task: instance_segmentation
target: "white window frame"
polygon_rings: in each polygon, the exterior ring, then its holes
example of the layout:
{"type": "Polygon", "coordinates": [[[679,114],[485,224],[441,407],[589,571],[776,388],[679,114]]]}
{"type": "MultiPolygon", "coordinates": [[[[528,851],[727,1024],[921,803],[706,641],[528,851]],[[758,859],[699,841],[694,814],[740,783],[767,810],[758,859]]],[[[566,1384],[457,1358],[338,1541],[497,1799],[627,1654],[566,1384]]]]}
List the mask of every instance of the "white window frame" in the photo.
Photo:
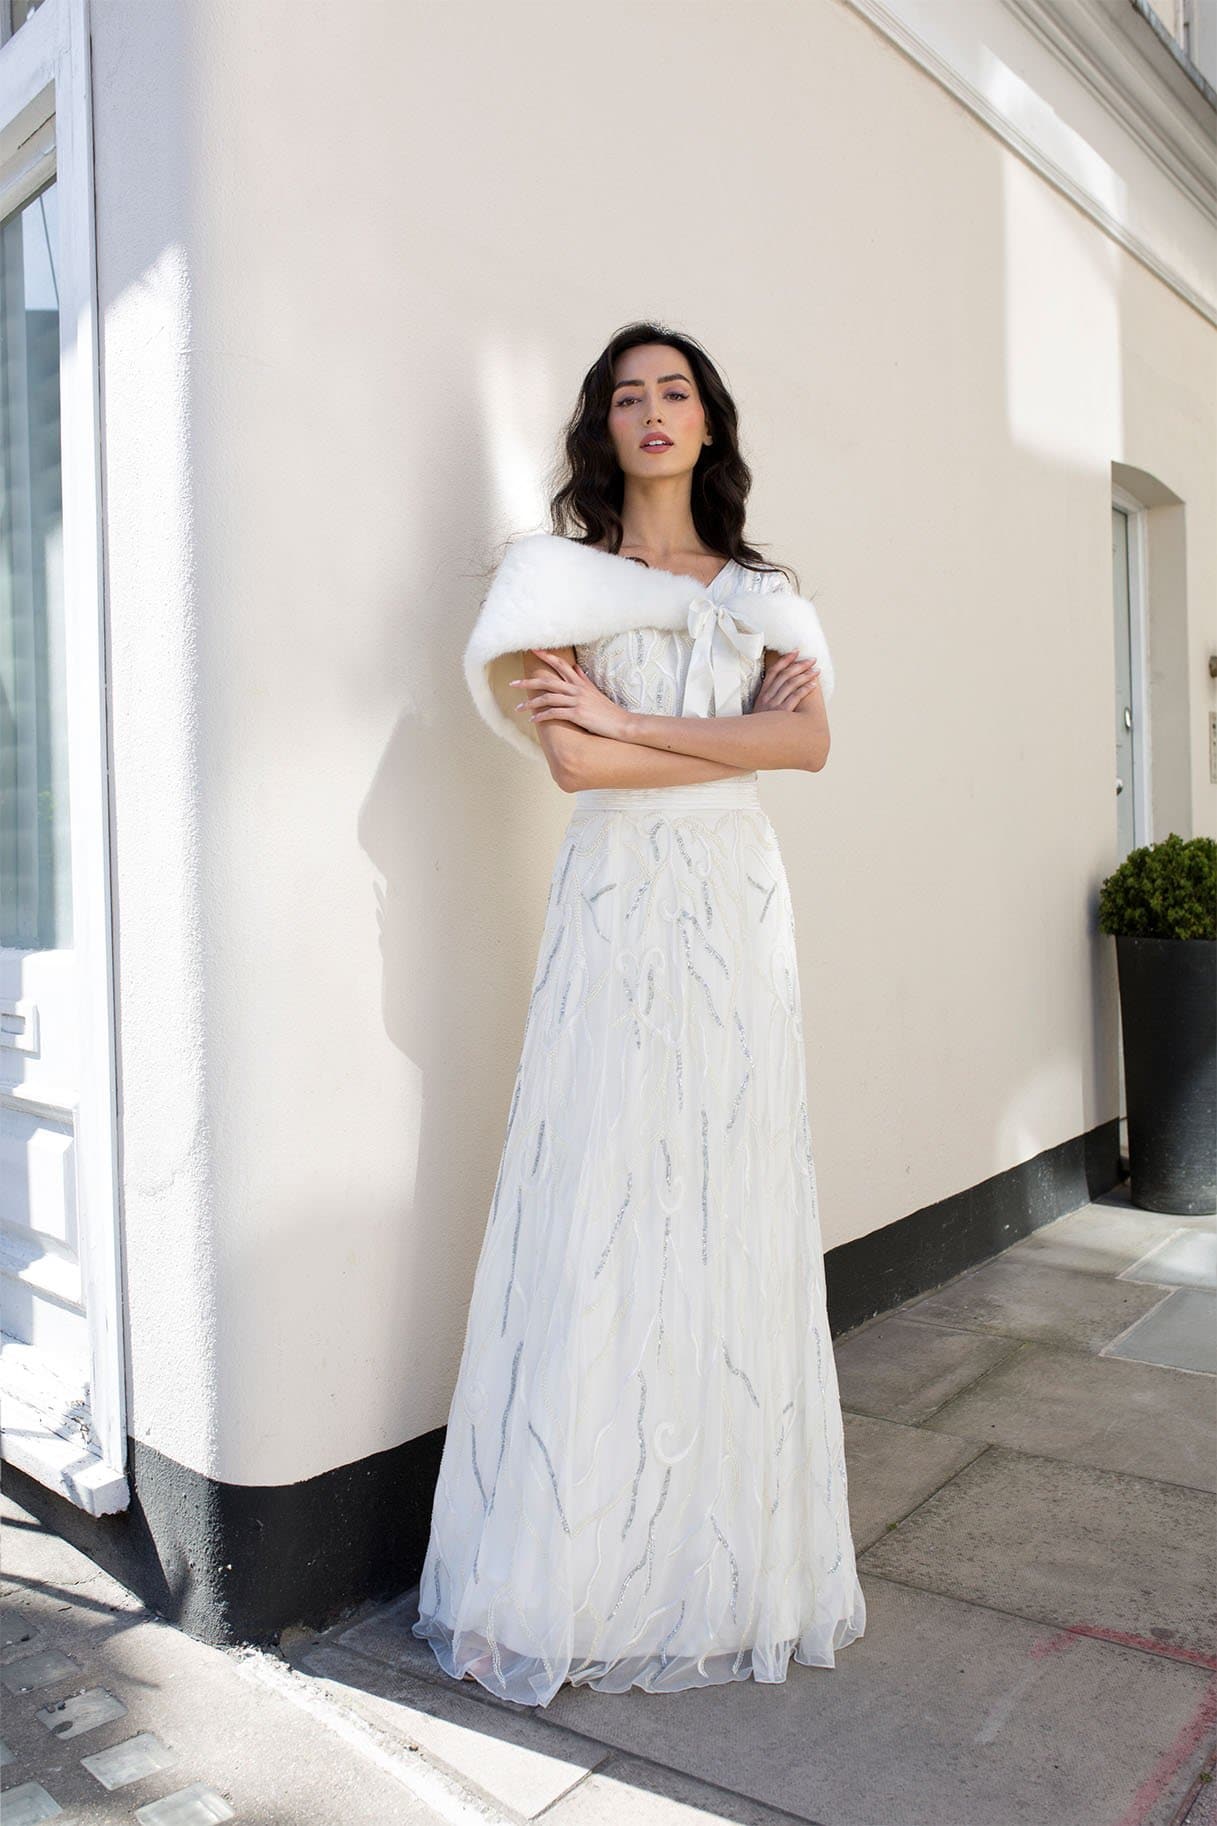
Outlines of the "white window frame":
{"type": "MultiPolygon", "coordinates": [[[[81,990],[81,1079],[73,1094],[82,1285],[89,1332],[90,1375],[89,1414],[96,1449],[53,1431],[31,1392],[30,1405],[9,1393],[0,1416],[0,1455],[92,1514],[113,1513],[129,1505],[118,1149],[107,661],[103,576],[98,315],[88,0],[46,0],[10,35],[8,0],[2,0],[4,41],[0,46],[0,219],[16,210],[54,175],[60,226],[60,403],[64,613],[74,946],[81,990]]],[[[30,1109],[19,1084],[4,1095],[13,1107],[30,1109]]]]}

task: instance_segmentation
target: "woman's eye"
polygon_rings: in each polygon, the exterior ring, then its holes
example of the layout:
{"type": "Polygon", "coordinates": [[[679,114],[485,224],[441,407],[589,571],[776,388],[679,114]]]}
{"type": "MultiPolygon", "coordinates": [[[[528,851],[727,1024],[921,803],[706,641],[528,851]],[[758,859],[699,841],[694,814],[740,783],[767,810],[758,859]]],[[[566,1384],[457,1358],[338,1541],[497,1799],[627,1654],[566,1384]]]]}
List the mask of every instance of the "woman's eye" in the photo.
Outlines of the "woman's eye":
{"type": "MultiPolygon", "coordinates": [[[[636,396],[622,396],[615,402],[619,406],[624,406],[636,403],[636,396]]],[[[684,400],[689,397],[687,393],[679,391],[669,391],[666,397],[670,399],[684,400]]]]}

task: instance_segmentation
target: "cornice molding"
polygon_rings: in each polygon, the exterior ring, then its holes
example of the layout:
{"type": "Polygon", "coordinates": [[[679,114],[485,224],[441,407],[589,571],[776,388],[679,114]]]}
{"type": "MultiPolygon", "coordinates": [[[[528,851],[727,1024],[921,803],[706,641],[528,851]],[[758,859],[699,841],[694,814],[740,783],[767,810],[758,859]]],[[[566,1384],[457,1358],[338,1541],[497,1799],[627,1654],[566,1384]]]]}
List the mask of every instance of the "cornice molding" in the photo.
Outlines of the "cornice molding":
{"type": "Polygon", "coordinates": [[[1166,43],[1164,27],[1156,30],[1133,0],[1002,0],[1008,11],[1020,18],[1180,186],[1217,227],[1217,98],[1199,71],[1193,77],[1182,53],[1166,43]]]}
{"type": "MultiPolygon", "coordinates": [[[[1002,5],[1049,50],[1107,111],[1197,210],[1205,234],[1217,224],[1217,114],[1204,93],[1179,66],[1131,0],[999,0],[1002,5]]],[[[960,101],[1047,180],[1206,319],[1217,326],[1217,295],[1208,295],[1109,208],[1109,191],[1095,188],[1083,158],[1066,163],[1062,135],[1032,137],[1033,130],[1003,111],[975,82],[943,32],[938,44],[907,21],[897,0],[843,0],[960,101]]],[[[919,20],[930,16],[917,8],[919,20]]]]}

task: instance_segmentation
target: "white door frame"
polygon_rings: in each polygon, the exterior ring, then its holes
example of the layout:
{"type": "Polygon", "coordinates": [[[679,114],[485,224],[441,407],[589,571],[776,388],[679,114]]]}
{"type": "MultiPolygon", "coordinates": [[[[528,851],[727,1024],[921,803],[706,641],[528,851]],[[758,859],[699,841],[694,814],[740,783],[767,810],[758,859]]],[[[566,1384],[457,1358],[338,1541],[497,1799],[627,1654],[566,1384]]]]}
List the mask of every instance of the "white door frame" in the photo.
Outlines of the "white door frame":
{"type": "MultiPolygon", "coordinates": [[[[108,673],[103,586],[98,317],[88,0],[46,0],[0,47],[0,217],[7,216],[55,175],[60,226],[59,268],[60,400],[64,621],[73,937],[79,993],[80,1081],[33,1096],[18,1083],[0,1093],[12,1109],[70,1117],[74,1131],[82,1293],[88,1328],[90,1370],[88,1426],[83,1433],[55,1432],[37,1401],[37,1388],[6,1394],[0,1424],[0,1455],[94,1514],[113,1513],[130,1503],[126,1473],[125,1314],[122,1291],[109,787],[108,673]]],[[[33,1049],[39,1041],[19,1001],[6,1011],[6,1044],[33,1049]]]]}
{"type": "Polygon", "coordinates": [[[1147,508],[1121,485],[1112,482],[1112,504],[1127,514],[1131,697],[1136,739],[1133,745],[1134,762],[1132,788],[1134,846],[1143,846],[1152,842],[1151,748],[1149,674],[1149,622],[1147,508]]]}

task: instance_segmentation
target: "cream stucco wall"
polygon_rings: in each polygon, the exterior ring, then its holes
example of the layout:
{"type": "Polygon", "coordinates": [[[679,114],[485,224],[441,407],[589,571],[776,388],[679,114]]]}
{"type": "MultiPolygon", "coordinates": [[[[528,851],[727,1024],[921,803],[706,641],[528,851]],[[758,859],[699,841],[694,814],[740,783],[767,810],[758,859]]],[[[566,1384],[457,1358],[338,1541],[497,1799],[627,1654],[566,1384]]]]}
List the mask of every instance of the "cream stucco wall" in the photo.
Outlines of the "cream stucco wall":
{"type": "Polygon", "coordinates": [[[620,322],[654,312],[701,338],[735,390],[755,479],[749,533],[814,592],[839,671],[828,768],[762,782],[795,892],[824,1243],[830,1249],[1008,1168],[1117,1114],[1115,955],[1093,930],[1097,886],[1115,858],[1110,510],[1112,461],[1149,471],[1185,504],[1186,547],[1166,613],[1180,638],[1164,701],[1185,724],[1177,799],[1195,831],[1217,829],[1205,752],[1215,574],[1214,327],[840,0],[688,5],[322,4],[93,0],[119,953],[124,1215],[130,1314],[131,1432],[227,1482],[286,1483],[391,1446],[444,1422],[496,1168],[552,862],[570,801],[475,718],[458,664],[492,546],[544,518],[544,474],[582,371],[620,322]]]}

